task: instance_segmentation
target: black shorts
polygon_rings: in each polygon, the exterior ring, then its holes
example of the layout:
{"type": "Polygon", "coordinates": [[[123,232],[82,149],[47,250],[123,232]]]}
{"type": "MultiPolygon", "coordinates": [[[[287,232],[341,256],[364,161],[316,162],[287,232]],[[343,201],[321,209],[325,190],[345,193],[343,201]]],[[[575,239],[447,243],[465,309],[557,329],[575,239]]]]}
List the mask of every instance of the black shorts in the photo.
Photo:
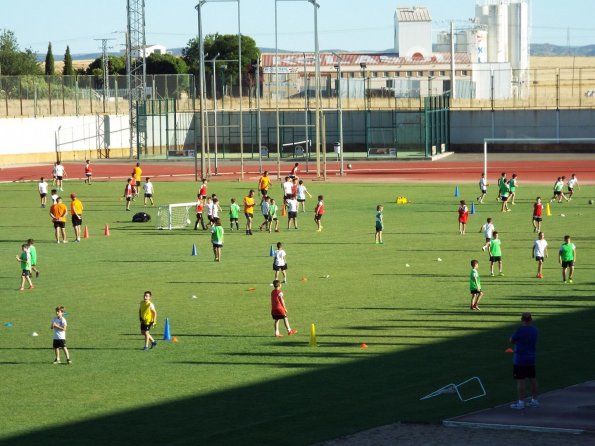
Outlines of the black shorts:
{"type": "Polygon", "coordinates": [[[31,271],[29,270],[22,270],[22,274],[20,274],[24,277],[28,277],[31,276],[31,271]]]}
{"type": "Polygon", "coordinates": [[[298,197],[297,201],[300,203],[304,203],[306,201],[305,197],[304,199],[299,199],[298,197]]]}
{"type": "Polygon", "coordinates": [[[273,264],[273,270],[276,271],[283,271],[287,270],[287,264],[286,264],[282,266],[278,266],[275,264],[273,264]]]}
{"type": "Polygon", "coordinates": [[[382,224],[378,223],[376,223],[375,228],[376,231],[382,231],[383,229],[383,228],[382,224]]]}
{"type": "Polygon", "coordinates": [[[223,244],[221,243],[214,243],[213,241],[212,246],[213,244],[213,248],[222,248],[223,246],[223,244]]]}
{"type": "Polygon", "coordinates": [[[513,379],[517,380],[529,378],[529,379],[536,378],[536,372],[535,365],[513,365],[513,379]]]}
{"type": "Polygon", "coordinates": [[[506,202],[508,200],[509,196],[502,196],[501,194],[501,201],[506,202]]]}
{"type": "Polygon", "coordinates": [[[128,202],[132,201],[132,196],[127,196],[126,199],[127,203],[128,202]]]}
{"type": "Polygon", "coordinates": [[[141,321],[140,328],[141,332],[149,332],[152,326],[152,324],[145,324],[142,322],[141,321]]]}
{"type": "Polygon", "coordinates": [[[554,191],[554,196],[558,196],[562,195],[562,191],[554,191]]]}
{"type": "Polygon", "coordinates": [[[286,318],[286,315],[277,314],[271,313],[273,320],[282,320],[286,318]]]}
{"type": "Polygon", "coordinates": [[[260,189],[260,191],[262,195],[263,196],[267,196],[268,194],[268,190],[266,189],[260,189]]]}
{"type": "Polygon", "coordinates": [[[323,214],[316,214],[314,218],[315,221],[320,221],[322,218],[323,214]]]}
{"type": "Polygon", "coordinates": [[[230,217],[230,222],[238,222],[238,218],[230,217]]]}
{"type": "Polygon", "coordinates": [[[80,226],[82,223],[82,218],[80,218],[74,215],[71,216],[72,225],[75,226],[80,226]]]}
{"type": "Polygon", "coordinates": [[[54,227],[55,228],[65,228],[65,222],[63,221],[55,221],[54,223],[53,221],[54,227]]]}
{"type": "Polygon", "coordinates": [[[288,200],[292,198],[292,194],[288,194],[284,195],[284,200],[288,200]]]}
{"type": "Polygon", "coordinates": [[[538,256],[536,256],[535,259],[537,261],[543,261],[544,259],[544,257],[538,256]]]}
{"type": "Polygon", "coordinates": [[[92,173],[90,172],[88,172],[84,174],[88,177],[91,177],[92,175],[92,173]]]}
{"type": "Polygon", "coordinates": [[[251,219],[249,220],[253,219],[253,215],[254,217],[253,213],[244,213],[246,219],[251,219]]]}
{"type": "Polygon", "coordinates": [[[571,193],[573,192],[573,188],[569,187],[568,188],[568,192],[571,193]]]}
{"type": "Polygon", "coordinates": [[[56,179],[61,181],[63,178],[63,176],[56,176],[56,179]]]}
{"type": "Polygon", "coordinates": [[[62,348],[66,347],[66,340],[64,339],[53,339],[53,347],[54,349],[58,348],[62,348]]]}
{"type": "Polygon", "coordinates": [[[562,264],[562,268],[574,267],[574,261],[563,261],[562,264]]]}
{"type": "Polygon", "coordinates": [[[490,262],[500,262],[501,260],[501,256],[490,256],[490,262]]]}
{"type": "Polygon", "coordinates": [[[154,194],[146,193],[144,195],[145,198],[152,198],[152,195],[154,194]]]}
{"type": "Polygon", "coordinates": [[[45,198],[47,195],[47,193],[40,193],[40,197],[43,198],[45,198]]]}
{"type": "Polygon", "coordinates": [[[542,217],[538,216],[533,216],[533,221],[540,222],[542,221],[542,217]]]}
{"type": "Polygon", "coordinates": [[[480,290],[471,290],[470,293],[472,297],[478,295],[479,295],[483,292],[480,290]]]}
{"type": "Polygon", "coordinates": [[[487,194],[487,189],[482,189],[480,188],[481,193],[483,194],[487,194]]]}
{"type": "Polygon", "coordinates": [[[290,212],[292,211],[288,212],[288,218],[293,218],[293,219],[297,218],[297,212],[290,212]]]}

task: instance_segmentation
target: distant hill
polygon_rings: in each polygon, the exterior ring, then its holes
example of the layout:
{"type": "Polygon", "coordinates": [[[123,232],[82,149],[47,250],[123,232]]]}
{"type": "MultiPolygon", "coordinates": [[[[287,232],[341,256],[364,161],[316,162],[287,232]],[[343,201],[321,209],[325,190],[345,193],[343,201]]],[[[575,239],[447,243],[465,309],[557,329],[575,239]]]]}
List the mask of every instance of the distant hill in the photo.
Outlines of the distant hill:
{"type": "MultiPolygon", "coordinates": [[[[570,47],[551,44],[532,44],[530,47],[531,56],[568,56],[591,57],[595,57],[595,45],[591,45],[574,47],[570,47]]],[[[101,57],[101,52],[94,53],[81,53],[72,55],[73,60],[94,60],[101,57]]],[[[352,52],[387,53],[393,53],[393,48],[380,51],[358,50],[352,52]]],[[[183,48],[171,48],[167,51],[176,56],[181,56],[183,48]]],[[[260,51],[264,53],[273,53],[276,49],[261,46],[260,51]]],[[[321,49],[320,52],[335,52],[340,53],[346,51],[338,49],[321,49]]],[[[37,54],[37,60],[42,63],[45,59],[45,54],[37,54]]],[[[301,51],[295,51],[279,49],[280,53],[301,53],[301,51]]],[[[113,56],[122,56],[120,52],[108,53],[113,56]]]]}

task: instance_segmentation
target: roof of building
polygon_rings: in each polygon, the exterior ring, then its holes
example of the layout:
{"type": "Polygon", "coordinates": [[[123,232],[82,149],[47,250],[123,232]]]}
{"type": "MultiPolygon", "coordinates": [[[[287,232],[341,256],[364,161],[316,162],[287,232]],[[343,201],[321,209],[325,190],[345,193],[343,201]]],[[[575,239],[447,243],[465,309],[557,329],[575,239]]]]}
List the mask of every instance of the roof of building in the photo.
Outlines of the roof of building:
{"type": "Polygon", "coordinates": [[[400,7],[396,8],[395,14],[399,22],[431,22],[431,19],[429,11],[427,7],[422,7],[415,6],[411,7],[400,7]]]}
{"type": "MultiPolygon", "coordinates": [[[[378,66],[411,65],[415,66],[424,65],[450,64],[451,58],[449,52],[438,52],[429,57],[410,58],[402,57],[395,53],[340,53],[342,67],[357,66],[359,70],[360,64],[364,63],[369,66],[378,66]]],[[[299,68],[304,66],[304,53],[279,53],[279,57],[278,66],[286,68],[299,68]]],[[[339,59],[334,53],[322,52],[320,55],[320,63],[321,67],[338,65],[339,59]]],[[[275,53],[261,53],[261,65],[264,67],[275,67],[275,53]]],[[[455,53],[455,64],[471,64],[469,54],[465,53],[455,53]]],[[[313,53],[305,53],[305,65],[310,67],[315,65],[315,58],[313,53]]]]}

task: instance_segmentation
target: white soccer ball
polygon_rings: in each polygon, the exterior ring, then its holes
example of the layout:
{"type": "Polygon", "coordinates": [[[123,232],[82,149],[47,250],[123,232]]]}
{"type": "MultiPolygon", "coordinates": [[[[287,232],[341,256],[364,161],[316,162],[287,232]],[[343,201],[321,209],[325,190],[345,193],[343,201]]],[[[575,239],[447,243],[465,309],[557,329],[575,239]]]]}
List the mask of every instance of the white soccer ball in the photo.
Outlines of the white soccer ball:
{"type": "Polygon", "coordinates": [[[352,169],[352,164],[349,163],[347,166],[348,169],[352,169]]]}
{"type": "Polygon", "coordinates": [[[442,259],[441,258],[437,258],[438,263],[439,262],[442,262],[442,259]]]}
{"type": "Polygon", "coordinates": [[[411,266],[408,264],[406,264],[405,267],[407,267],[407,268],[411,266]]]}
{"type": "Polygon", "coordinates": [[[561,217],[565,217],[565,214],[560,214],[561,217]]]}
{"type": "Polygon", "coordinates": [[[191,224],[191,220],[189,219],[187,219],[187,224],[191,224]]]}
{"type": "Polygon", "coordinates": [[[192,298],[195,299],[198,297],[196,295],[192,295],[192,298]]]}

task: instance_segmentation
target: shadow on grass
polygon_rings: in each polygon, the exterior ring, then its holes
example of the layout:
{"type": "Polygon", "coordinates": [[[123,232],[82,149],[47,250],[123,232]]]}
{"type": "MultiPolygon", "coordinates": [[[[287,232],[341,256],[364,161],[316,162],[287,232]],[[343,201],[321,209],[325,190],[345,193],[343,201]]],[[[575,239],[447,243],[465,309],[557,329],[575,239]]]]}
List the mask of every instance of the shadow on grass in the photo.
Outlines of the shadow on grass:
{"type": "MultiPolygon", "coordinates": [[[[229,361],[170,361],[174,368],[176,364],[196,366],[198,380],[201,367],[218,366],[231,382],[228,389],[142,406],[142,394],[168,377],[157,377],[139,391],[139,407],[79,421],[68,422],[7,438],[4,434],[0,441],[4,445],[23,446],[45,444],[78,445],[137,445],[140,439],[150,439],[151,444],[186,445],[206,444],[211,445],[261,445],[279,443],[286,445],[305,445],[397,421],[408,422],[437,422],[442,419],[500,404],[513,399],[515,391],[510,375],[512,357],[504,353],[508,338],[519,324],[520,312],[533,309],[536,325],[541,332],[538,355],[542,391],[547,391],[593,378],[592,331],[595,308],[544,318],[539,309],[520,304],[516,310],[504,314],[509,324],[441,342],[414,346],[394,352],[374,354],[374,343],[367,350],[355,347],[343,363],[331,365],[321,363],[327,353],[322,346],[315,350],[307,346],[307,337],[292,338],[290,343],[274,343],[280,354],[266,353],[273,363],[257,359],[264,356],[258,351],[232,354],[229,361]],[[419,401],[420,397],[450,382],[459,382],[472,376],[480,376],[488,396],[462,404],[451,394],[425,401],[419,401]],[[249,370],[253,366],[286,369],[287,373],[276,379],[246,383],[242,370],[249,370]],[[244,358],[256,357],[256,363],[244,358]],[[235,362],[233,356],[243,360],[235,362]]],[[[424,327],[411,327],[412,333],[423,333],[424,327]]],[[[466,313],[442,310],[445,315],[466,313]]],[[[33,418],[36,410],[32,406],[30,414],[33,418]]],[[[482,312],[476,322],[481,323],[482,312]]]]}

